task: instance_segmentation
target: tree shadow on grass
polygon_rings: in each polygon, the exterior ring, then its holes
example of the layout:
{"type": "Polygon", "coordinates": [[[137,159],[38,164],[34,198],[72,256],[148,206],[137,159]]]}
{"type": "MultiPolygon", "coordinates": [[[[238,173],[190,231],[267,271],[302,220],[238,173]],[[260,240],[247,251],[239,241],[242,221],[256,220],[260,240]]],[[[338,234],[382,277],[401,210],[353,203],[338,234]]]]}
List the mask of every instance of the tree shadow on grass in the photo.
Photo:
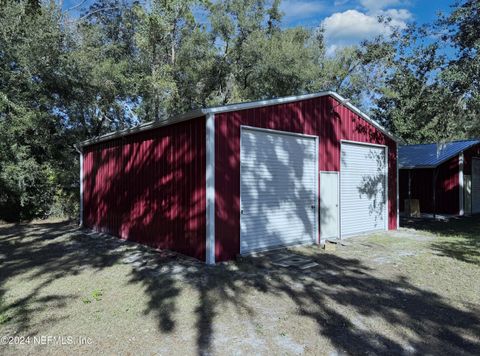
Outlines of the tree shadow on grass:
{"type": "Polygon", "coordinates": [[[404,218],[402,221],[402,226],[432,233],[442,238],[441,240],[432,244],[432,248],[441,255],[453,258],[465,262],[480,265],[480,215],[458,218],[452,218],[445,221],[439,221],[430,219],[410,218],[404,218]]]}
{"type": "MultiPolygon", "coordinates": [[[[1,313],[5,319],[3,325],[14,324],[17,333],[23,332],[31,335],[38,334],[43,323],[55,323],[61,320],[54,316],[38,322],[33,320],[33,315],[49,309],[60,311],[72,302],[81,302],[80,297],[73,289],[59,291],[55,293],[47,292],[46,288],[59,279],[80,274],[86,269],[99,271],[119,263],[131,252],[147,255],[156,253],[148,247],[132,243],[127,243],[110,236],[82,231],[71,222],[59,222],[57,223],[20,224],[0,226],[0,297],[2,297],[1,313]],[[9,280],[21,277],[24,284],[24,294],[9,304],[4,298],[8,291],[6,285],[9,280]]],[[[148,291],[152,296],[151,309],[158,309],[157,315],[162,321],[162,330],[168,331],[173,323],[171,316],[173,310],[171,301],[164,308],[162,304],[176,296],[178,292],[174,287],[173,281],[167,275],[161,280],[151,284],[148,291]]]]}
{"type": "MultiPolygon", "coordinates": [[[[193,301],[197,351],[198,355],[209,354],[215,350],[215,323],[225,306],[235,308],[242,317],[254,321],[261,312],[252,300],[252,291],[260,292],[263,298],[287,297],[294,306],[291,312],[314,321],[319,336],[326,338],[340,352],[355,354],[480,354],[478,338],[480,334],[480,310],[460,310],[439,295],[412,285],[406,277],[389,278],[380,275],[357,259],[343,258],[336,255],[314,252],[310,257],[319,265],[313,269],[283,268],[274,265],[272,255],[245,259],[241,262],[207,266],[189,259],[160,253],[146,247],[115,239],[102,234],[87,234],[66,223],[0,228],[0,247],[7,260],[0,268],[1,295],[5,294],[5,283],[11,278],[25,274],[31,280],[41,281],[28,294],[3,307],[16,312],[11,320],[18,326],[17,330],[31,334],[39,331],[32,318],[32,313],[40,311],[53,303],[58,309],[79,297],[66,291],[46,295],[44,288],[56,279],[79,273],[86,267],[100,270],[121,262],[133,252],[140,256],[131,272],[129,283],[142,288],[149,298],[143,313],[154,315],[158,322],[158,329],[165,334],[173,333],[178,327],[179,308],[178,300],[183,288],[190,287],[197,291],[199,298],[193,301]],[[381,327],[367,327],[373,320],[381,320],[387,328],[395,330],[395,336],[383,331],[381,327]]],[[[286,252],[293,255],[300,253],[286,252]]]]}
{"type": "Polygon", "coordinates": [[[409,283],[407,278],[387,279],[374,276],[374,272],[356,259],[348,259],[328,254],[318,254],[313,258],[320,266],[309,272],[293,268],[276,270],[265,283],[264,288],[269,292],[277,293],[281,291],[287,294],[297,305],[299,314],[310,318],[316,321],[319,333],[329,339],[339,350],[349,353],[400,354],[406,352],[404,345],[408,345],[419,353],[444,352],[460,353],[465,351],[475,353],[480,352],[480,344],[473,343],[463,336],[463,331],[476,336],[480,331],[480,321],[477,313],[461,311],[450,305],[436,294],[421,289],[409,283]],[[342,314],[340,307],[347,308],[356,314],[366,318],[373,317],[382,319],[391,326],[399,325],[409,328],[415,336],[405,338],[402,344],[385,335],[367,328],[358,327],[352,319],[342,314]],[[301,281],[303,288],[292,288],[296,281],[301,281]]]}
{"type": "Polygon", "coordinates": [[[268,257],[248,259],[245,263],[236,264],[239,268],[233,271],[226,266],[219,266],[209,271],[207,283],[199,283],[206,270],[201,269],[195,273],[187,274],[186,281],[197,288],[201,295],[196,312],[197,316],[198,354],[207,354],[211,352],[215,338],[212,327],[220,306],[224,304],[230,304],[242,310],[247,310],[250,319],[254,320],[258,312],[247,302],[247,294],[254,289],[260,291],[267,296],[277,296],[286,295],[295,304],[298,315],[309,318],[315,322],[318,328],[318,333],[329,340],[339,351],[349,354],[403,354],[411,352],[417,353],[478,354],[480,347],[479,341],[472,341],[472,337],[480,333],[479,310],[463,311],[456,308],[436,294],[414,286],[404,277],[393,279],[382,278],[375,276],[373,271],[356,259],[348,259],[328,254],[316,254],[313,258],[320,266],[310,271],[293,268],[274,267],[268,257]],[[398,328],[397,339],[375,329],[361,327],[352,317],[342,314],[345,307],[353,314],[365,319],[372,318],[382,319],[390,328],[398,328]],[[398,335],[402,335],[401,328],[408,328],[411,333],[403,333],[402,342],[398,342],[398,335]]]}

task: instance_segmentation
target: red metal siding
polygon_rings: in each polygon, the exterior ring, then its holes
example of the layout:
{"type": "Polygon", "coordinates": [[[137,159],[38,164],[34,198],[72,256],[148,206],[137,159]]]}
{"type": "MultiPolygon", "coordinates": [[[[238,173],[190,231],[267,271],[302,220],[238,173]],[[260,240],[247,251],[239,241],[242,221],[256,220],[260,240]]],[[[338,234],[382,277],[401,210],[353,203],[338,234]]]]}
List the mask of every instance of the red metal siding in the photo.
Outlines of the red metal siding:
{"type": "Polygon", "coordinates": [[[164,127],[86,147],[84,151],[84,223],[87,227],[158,248],[174,250],[201,260],[205,260],[205,216],[206,210],[205,187],[205,119],[200,118],[164,127]]]}
{"type": "Polygon", "coordinates": [[[321,97],[313,99],[253,109],[217,114],[215,118],[215,184],[216,188],[215,205],[215,253],[217,261],[232,259],[239,253],[240,239],[240,223],[239,219],[240,195],[240,126],[245,125],[313,135],[319,135],[319,169],[326,171],[338,171],[340,167],[340,140],[347,140],[388,145],[389,151],[389,180],[388,185],[389,207],[389,229],[395,229],[397,224],[396,217],[396,143],[350,110],[342,106],[337,106],[338,102],[330,97],[321,97]]]}
{"type": "MultiPolygon", "coordinates": [[[[441,214],[459,214],[459,166],[458,155],[440,166],[437,178],[436,191],[436,207],[435,212],[441,214]]],[[[434,169],[415,169],[411,171],[411,199],[419,199],[420,209],[421,213],[434,213],[433,200],[433,191],[432,186],[434,169]]],[[[408,170],[400,170],[400,189],[401,211],[404,211],[404,202],[408,197],[408,170]]]]}
{"type": "Polygon", "coordinates": [[[459,158],[456,156],[440,166],[437,179],[436,196],[436,211],[440,212],[444,212],[448,214],[459,214],[459,158]]]}

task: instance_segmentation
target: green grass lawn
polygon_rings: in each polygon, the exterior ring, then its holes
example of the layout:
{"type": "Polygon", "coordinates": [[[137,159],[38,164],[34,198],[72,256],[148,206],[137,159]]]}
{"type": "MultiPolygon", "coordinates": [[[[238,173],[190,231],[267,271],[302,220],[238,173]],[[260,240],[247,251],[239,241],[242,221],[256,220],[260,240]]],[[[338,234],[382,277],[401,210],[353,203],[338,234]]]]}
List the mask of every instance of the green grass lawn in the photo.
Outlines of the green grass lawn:
{"type": "Polygon", "coordinates": [[[422,231],[427,232],[436,236],[436,241],[432,244],[432,248],[442,255],[450,257],[457,260],[480,265],[480,216],[457,219],[451,219],[447,222],[443,221],[423,220],[406,220],[403,226],[422,231]]]}
{"type": "Polygon", "coordinates": [[[427,354],[480,355],[480,257],[479,243],[480,217],[444,222],[405,221],[406,228],[386,233],[351,238],[334,252],[326,252],[316,247],[292,248],[286,254],[306,256],[319,265],[308,270],[278,267],[273,263],[275,254],[210,267],[182,257],[96,234],[88,234],[67,222],[47,222],[0,226],[0,336],[72,336],[80,340],[90,339],[91,344],[59,345],[0,345],[0,354],[70,354],[95,352],[133,354],[231,354],[427,354]]]}

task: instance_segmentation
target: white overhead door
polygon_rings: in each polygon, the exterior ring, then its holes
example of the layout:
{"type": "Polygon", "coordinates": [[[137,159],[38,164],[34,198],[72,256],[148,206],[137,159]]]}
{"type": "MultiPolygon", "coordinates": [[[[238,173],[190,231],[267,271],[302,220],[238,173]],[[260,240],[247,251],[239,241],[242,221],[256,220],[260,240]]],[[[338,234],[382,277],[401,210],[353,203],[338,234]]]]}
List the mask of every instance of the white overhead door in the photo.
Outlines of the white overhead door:
{"type": "Polygon", "coordinates": [[[472,213],[480,213],[480,159],[473,158],[472,161],[472,194],[471,199],[472,209],[472,213]]]}
{"type": "Polygon", "coordinates": [[[241,187],[241,243],[240,250],[241,254],[282,246],[298,244],[313,243],[317,241],[316,225],[318,176],[317,169],[317,145],[314,137],[284,133],[278,131],[253,129],[243,127],[241,133],[241,171],[240,175],[241,187]]]}
{"type": "Polygon", "coordinates": [[[387,206],[386,202],[387,174],[386,156],[384,147],[360,144],[348,143],[342,143],[341,148],[341,232],[342,236],[352,235],[377,230],[385,229],[387,220],[386,216],[387,206]]]}

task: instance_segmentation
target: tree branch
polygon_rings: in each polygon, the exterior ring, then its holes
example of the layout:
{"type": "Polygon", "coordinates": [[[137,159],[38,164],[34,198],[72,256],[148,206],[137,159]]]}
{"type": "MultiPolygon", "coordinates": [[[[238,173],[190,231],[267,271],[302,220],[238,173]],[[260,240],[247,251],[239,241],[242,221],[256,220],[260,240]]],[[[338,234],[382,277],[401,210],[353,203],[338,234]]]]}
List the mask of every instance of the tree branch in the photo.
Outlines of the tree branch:
{"type": "Polygon", "coordinates": [[[91,12],[79,18],[78,21],[81,21],[97,13],[104,11],[106,11],[115,9],[119,9],[120,7],[118,6],[114,6],[116,7],[111,7],[98,9],[91,12]]]}
{"type": "Polygon", "coordinates": [[[83,0],[81,1],[77,4],[67,9],[66,11],[70,11],[75,9],[81,6],[89,0],[83,0]]]}

